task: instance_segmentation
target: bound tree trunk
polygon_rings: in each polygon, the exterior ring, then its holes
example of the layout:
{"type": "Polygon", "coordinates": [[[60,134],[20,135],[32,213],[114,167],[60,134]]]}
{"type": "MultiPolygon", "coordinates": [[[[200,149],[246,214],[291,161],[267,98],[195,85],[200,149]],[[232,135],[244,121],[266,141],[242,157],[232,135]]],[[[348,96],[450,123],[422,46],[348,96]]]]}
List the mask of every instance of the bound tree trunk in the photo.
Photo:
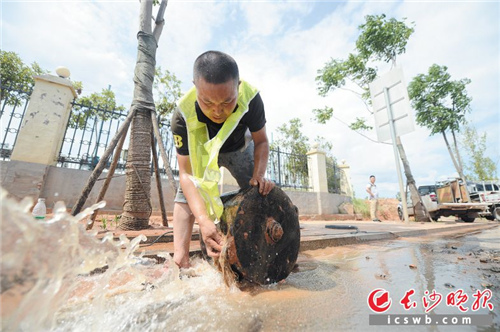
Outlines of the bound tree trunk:
{"type": "Polygon", "coordinates": [[[154,31],[152,27],[152,14],[153,0],[141,0],[140,29],[137,36],[138,40],[138,49],[137,60],[134,75],[134,92],[132,106],[136,111],[131,126],[129,151],[126,169],[126,188],[122,216],[119,228],[126,230],[139,230],[149,227],[149,218],[152,212],[150,199],[151,179],[151,136],[152,130],[151,113],[155,111],[154,101],[152,91],[156,63],[155,59],[158,42],[164,23],[163,16],[167,4],[166,0],[162,1],[156,17],[154,31]]]}
{"type": "Polygon", "coordinates": [[[151,121],[150,117],[151,113],[149,110],[144,111],[138,110],[132,122],[129,149],[126,168],[126,183],[125,198],[120,226],[121,229],[136,230],[144,229],[149,227],[149,220],[152,210],[150,199],[151,185],[151,170],[150,166],[151,156],[151,121]]]}

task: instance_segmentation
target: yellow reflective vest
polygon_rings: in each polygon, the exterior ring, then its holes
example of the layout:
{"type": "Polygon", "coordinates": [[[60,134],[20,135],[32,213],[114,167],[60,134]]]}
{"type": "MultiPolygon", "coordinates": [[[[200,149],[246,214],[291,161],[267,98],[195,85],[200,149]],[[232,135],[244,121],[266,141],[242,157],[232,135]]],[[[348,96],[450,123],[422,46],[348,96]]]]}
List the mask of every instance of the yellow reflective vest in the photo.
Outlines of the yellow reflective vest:
{"type": "Polygon", "coordinates": [[[218,185],[221,176],[218,164],[218,157],[221,147],[234,130],[243,116],[248,110],[250,101],[257,95],[258,90],[246,82],[242,80],[239,85],[237,108],[226,120],[216,136],[210,140],[206,124],[198,121],[195,107],[196,95],[196,88],[194,87],[180,99],[178,106],[186,122],[189,154],[192,171],[190,178],[194,183],[205,202],[207,212],[212,220],[218,221],[223,211],[223,206],[220,196],[218,185]]]}

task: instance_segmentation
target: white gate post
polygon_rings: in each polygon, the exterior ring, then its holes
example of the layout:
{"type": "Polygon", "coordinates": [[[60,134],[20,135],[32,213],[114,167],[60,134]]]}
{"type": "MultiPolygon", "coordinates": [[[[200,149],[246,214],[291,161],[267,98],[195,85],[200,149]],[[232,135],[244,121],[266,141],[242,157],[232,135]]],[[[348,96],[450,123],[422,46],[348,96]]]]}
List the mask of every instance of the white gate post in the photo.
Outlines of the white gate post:
{"type": "Polygon", "coordinates": [[[17,137],[16,143],[12,151],[11,160],[28,162],[55,166],[57,163],[58,155],[63,141],[70,112],[72,101],[77,95],[73,86],[70,80],[51,75],[41,75],[39,76],[34,76],[35,81],[35,85],[17,137]]]}

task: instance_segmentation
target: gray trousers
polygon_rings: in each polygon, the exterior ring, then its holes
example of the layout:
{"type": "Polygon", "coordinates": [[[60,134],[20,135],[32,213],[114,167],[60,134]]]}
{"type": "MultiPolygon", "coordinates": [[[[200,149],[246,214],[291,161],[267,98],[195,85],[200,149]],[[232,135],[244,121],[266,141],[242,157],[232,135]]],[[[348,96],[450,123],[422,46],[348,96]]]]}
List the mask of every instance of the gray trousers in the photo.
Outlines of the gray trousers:
{"type": "MultiPolygon", "coordinates": [[[[238,151],[223,153],[219,153],[218,162],[219,167],[224,167],[228,169],[231,174],[236,180],[241,189],[245,189],[251,186],[249,182],[253,175],[254,165],[254,142],[250,141],[247,145],[238,151]]],[[[179,186],[174,202],[183,203],[188,203],[183,193],[181,186],[179,186]]]]}

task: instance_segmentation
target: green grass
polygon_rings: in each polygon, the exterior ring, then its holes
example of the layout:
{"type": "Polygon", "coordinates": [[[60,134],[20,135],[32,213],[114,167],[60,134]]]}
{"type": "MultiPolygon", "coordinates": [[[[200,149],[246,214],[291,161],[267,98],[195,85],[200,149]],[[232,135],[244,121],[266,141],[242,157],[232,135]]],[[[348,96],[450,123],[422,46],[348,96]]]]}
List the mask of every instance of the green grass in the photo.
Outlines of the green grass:
{"type": "Polygon", "coordinates": [[[354,212],[357,214],[363,214],[361,215],[365,218],[369,218],[370,216],[370,210],[369,206],[364,199],[354,198],[353,200],[353,204],[354,212]]]}

